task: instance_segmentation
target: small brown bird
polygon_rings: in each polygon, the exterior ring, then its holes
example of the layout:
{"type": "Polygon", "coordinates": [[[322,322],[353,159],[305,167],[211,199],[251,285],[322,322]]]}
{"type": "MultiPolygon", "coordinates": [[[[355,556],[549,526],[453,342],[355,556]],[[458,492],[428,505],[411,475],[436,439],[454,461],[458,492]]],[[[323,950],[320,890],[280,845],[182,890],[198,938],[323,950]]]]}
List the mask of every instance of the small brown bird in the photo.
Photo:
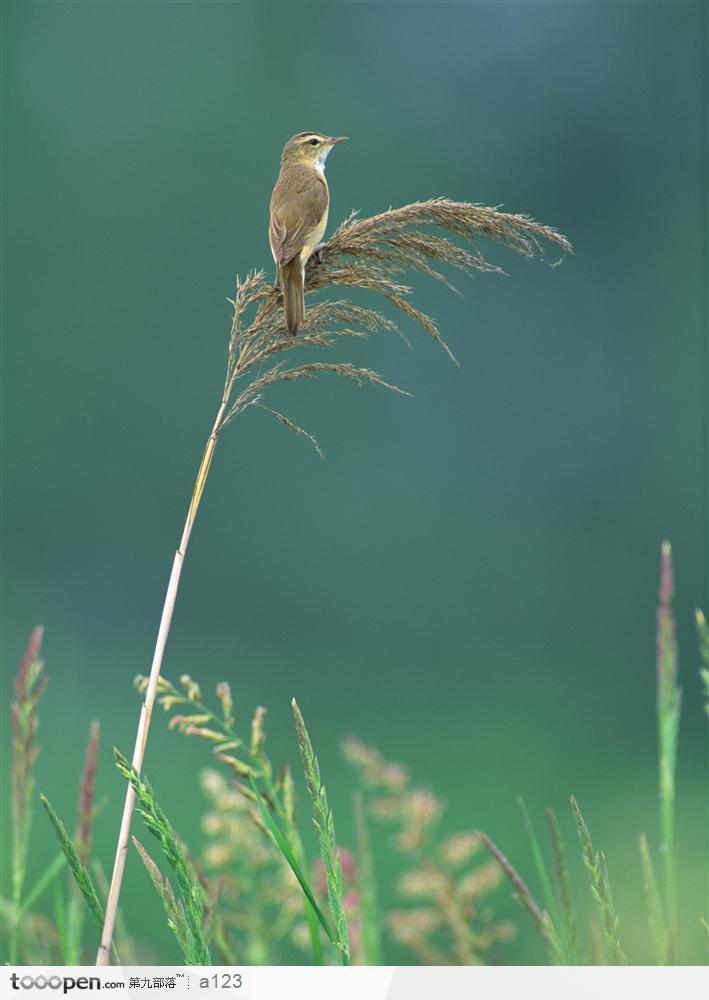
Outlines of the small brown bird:
{"type": "Polygon", "coordinates": [[[335,144],[345,141],[348,137],[331,137],[315,132],[303,132],[292,137],[283,149],[279,176],[272,193],[270,206],[269,242],[277,270],[277,283],[283,295],[286,324],[289,333],[294,336],[304,321],[304,274],[306,261],[318,248],[326,227],[329,207],[329,192],[324,173],[326,158],[335,144]]]}

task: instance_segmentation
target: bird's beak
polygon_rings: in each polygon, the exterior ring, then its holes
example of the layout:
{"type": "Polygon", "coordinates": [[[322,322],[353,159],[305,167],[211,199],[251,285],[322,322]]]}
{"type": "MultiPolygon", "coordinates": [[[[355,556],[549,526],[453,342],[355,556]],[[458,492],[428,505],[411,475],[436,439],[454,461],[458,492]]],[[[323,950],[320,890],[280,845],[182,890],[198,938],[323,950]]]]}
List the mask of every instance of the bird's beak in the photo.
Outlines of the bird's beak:
{"type": "Polygon", "coordinates": [[[329,145],[334,145],[346,141],[350,138],[342,135],[341,137],[334,137],[329,139],[329,145]]]}

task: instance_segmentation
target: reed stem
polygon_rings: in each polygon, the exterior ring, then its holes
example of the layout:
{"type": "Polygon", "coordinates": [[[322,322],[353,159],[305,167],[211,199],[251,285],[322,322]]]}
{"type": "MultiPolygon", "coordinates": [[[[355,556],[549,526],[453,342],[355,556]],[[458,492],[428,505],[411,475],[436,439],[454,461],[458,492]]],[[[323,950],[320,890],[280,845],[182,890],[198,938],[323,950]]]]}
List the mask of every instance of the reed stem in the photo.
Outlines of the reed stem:
{"type": "MultiPolygon", "coordinates": [[[[162,663],[171,625],[184,559],[210,467],[219,434],[223,423],[234,382],[233,377],[228,383],[201,461],[180,543],[175,555],[163,607],[147,688],[141,710],[132,760],[132,765],[136,772],[141,772],[162,663]]],[[[130,828],[135,805],[135,792],[130,782],[127,787],[110,888],[106,906],[102,937],[96,960],[97,967],[110,964],[111,947],[127,853],[130,841],[130,828]]]]}

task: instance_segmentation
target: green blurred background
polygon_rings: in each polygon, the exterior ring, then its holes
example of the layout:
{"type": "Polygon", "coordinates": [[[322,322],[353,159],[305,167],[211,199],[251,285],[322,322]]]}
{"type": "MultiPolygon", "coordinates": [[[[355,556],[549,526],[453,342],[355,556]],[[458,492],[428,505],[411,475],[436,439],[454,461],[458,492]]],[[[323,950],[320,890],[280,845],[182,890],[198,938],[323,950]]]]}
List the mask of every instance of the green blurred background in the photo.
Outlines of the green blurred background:
{"type": "MultiPolygon", "coordinates": [[[[188,556],[165,666],[166,675],[194,674],[206,690],[229,678],[243,725],[255,704],[268,705],[269,751],[274,762],[297,759],[288,703],[297,694],[321,760],[341,842],[352,843],[351,775],[339,756],[338,737],[350,730],[401,762],[449,802],[444,830],[484,827],[537,885],[515,798],[521,793],[541,826],[546,805],[557,807],[573,847],[567,800],[573,790],[608,858],[624,940],[634,961],[647,960],[636,846],[640,829],[657,841],[654,697],[654,620],[661,539],[674,543],[683,708],[678,796],[685,963],[706,960],[698,914],[707,912],[707,752],[692,615],[707,600],[706,5],[699,3],[4,3],[4,561],[2,654],[6,686],[33,624],[42,621],[51,683],[43,704],[38,784],[71,821],[90,718],[102,720],[99,795],[110,799],[98,822],[96,853],[109,868],[123,799],[110,747],[131,751],[139,705],[130,680],[148,668],[169,568],[221,388],[234,275],[272,266],[266,236],[268,203],[283,142],[297,130],[314,129],[352,136],[330,159],[331,229],[354,207],[366,213],[437,194],[526,212],[568,234],[577,252],[557,270],[485,247],[510,275],[459,279],[464,299],[417,278],[416,301],[435,315],[463,370],[413,328],[411,351],[393,336],[350,345],[346,355],[413,392],[411,400],[325,381],[275,392],[272,402],[318,435],[328,461],[254,409],[229,428],[220,444],[188,556]]],[[[157,715],[145,767],[180,832],[197,848],[201,804],[194,780],[206,750],[171,732],[157,715]]],[[[132,856],[123,892],[127,920],[159,961],[179,960],[144,872],[132,856]]],[[[520,913],[520,935],[506,951],[507,962],[544,962],[543,949],[520,913]]],[[[30,876],[56,851],[45,816],[36,815],[30,876]]],[[[377,864],[387,898],[398,861],[380,831],[377,864]]],[[[9,758],[3,760],[4,848],[8,847],[9,758]]],[[[505,886],[494,897],[498,911],[518,917],[505,886]]],[[[578,897],[589,904],[581,866],[573,856],[578,897]]]]}

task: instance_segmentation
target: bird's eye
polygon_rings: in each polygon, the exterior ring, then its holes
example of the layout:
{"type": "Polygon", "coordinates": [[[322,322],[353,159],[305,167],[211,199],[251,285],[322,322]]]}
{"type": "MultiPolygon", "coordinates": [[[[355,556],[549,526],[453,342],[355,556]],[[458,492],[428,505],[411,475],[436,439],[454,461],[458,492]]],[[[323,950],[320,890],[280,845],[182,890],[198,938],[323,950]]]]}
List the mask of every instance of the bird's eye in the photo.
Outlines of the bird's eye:
{"type": "Polygon", "coordinates": [[[318,145],[319,141],[320,140],[314,139],[312,139],[308,141],[310,145],[314,146],[318,145]]]}

